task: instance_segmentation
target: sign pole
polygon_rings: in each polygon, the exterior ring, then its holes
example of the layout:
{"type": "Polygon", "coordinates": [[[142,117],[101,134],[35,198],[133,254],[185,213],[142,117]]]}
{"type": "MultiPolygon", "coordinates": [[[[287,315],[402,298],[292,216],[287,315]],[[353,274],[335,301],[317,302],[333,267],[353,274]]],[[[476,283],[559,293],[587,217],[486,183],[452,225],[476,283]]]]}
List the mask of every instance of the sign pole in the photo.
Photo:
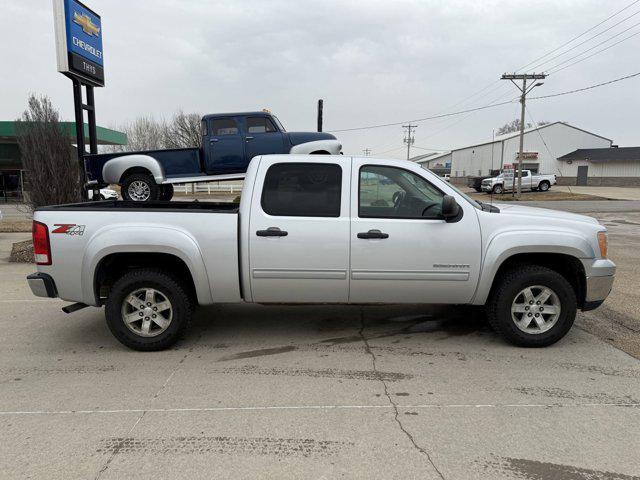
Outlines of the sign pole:
{"type": "Polygon", "coordinates": [[[82,106],[82,85],[78,79],[72,77],[73,89],[74,105],[76,136],[76,141],[79,165],[80,168],[83,173],[83,182],[86,181],[84,161],[85,149],[84,126],[84,118],[82,106]]]}

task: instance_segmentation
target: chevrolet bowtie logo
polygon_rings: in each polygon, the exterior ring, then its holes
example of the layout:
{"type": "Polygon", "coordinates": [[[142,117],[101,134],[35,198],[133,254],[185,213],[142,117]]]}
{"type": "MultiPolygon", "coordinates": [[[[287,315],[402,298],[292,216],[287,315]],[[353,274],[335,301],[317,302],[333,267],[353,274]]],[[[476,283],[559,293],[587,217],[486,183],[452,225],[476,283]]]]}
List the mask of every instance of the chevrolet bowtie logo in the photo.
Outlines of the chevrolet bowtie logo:
{"type": "Polygon", "coordinates": [[[73,21],[82,27],[82,29],[86,34],[91,35],[98,37],[101,29],[94,24],[89,16],[85,14],[80,14],[74,11],[74,17],[73,21]]]}

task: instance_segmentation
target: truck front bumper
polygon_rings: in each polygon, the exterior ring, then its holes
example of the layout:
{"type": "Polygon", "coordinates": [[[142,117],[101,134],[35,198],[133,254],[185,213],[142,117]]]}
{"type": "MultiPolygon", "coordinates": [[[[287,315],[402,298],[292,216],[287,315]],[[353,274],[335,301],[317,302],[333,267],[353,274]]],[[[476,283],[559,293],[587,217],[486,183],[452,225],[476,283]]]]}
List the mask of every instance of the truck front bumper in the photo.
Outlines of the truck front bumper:
{"type": "Polygon", "coordinates": [[[28,284],[33,294],[38,297],[55,298],[57,297],[57,289],[53,278],[47,274],[38,272],[32,274],[27,277],[28,284]]]}
{"type": "Polygon", "coordinates": [[[482,191],[487,192],[491,192],[492,190],[492,185],[481,185],[481,187],[482,191]]]}
{"type": "Polygon", "coordinates": [[[586,288],[584,304],[582,310],[585,311],[593,310],[601,305],[610,293],[614,281],[616,266],[611,260],[605,259],[595,259],[591,260],[582,260],[585,267],[586,280],[585,284],[586,288]]]}

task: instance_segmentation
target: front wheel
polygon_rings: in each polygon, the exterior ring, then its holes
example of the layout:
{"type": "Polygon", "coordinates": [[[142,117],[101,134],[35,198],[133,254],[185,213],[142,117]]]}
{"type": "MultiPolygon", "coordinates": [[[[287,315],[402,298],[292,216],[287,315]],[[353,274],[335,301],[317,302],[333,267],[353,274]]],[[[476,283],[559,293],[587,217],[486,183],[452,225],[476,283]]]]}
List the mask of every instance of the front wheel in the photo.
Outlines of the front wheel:
{"type": "Polygon", "coordinates": [[[124,200],[130,201],[141,202],[160,200],[160,186],[156,183],[154,178],[150,174],[142,173],[135,173],[127,176],[121,183],[121,192],[124,200]]]}
{"type": "Polygon", "coordinates": [[[516,345],[526,347],[544,347],[552,344],[563,338],[573,325],[577,309],[576,295],[571,285],[562,275],[545,267],[533,265],[524,265],[506,272],[497,280],[487,305],[487,317],[493,329],[501,334],[510,342],[516,345]]]}
{"type": "Polygon", "coordinates": [[[180,337],[190,321],[192,313],[192,301],[179,280],[161,270],[149,269],[132,270],[122,276],[112,287],[106,303],[105,314],[108,327],[116,339],[129,348],[142,351],[153,351],[166,349],[175,343],[180,337]]]}
{"type": "Polygon", "coordinates": [[[540,191],[545,192],[549,190],[550,188],[550,183],[546,181],[544,181],[540,183],[538,188],[539,188],[540,191]]]}
{"type": "Polygon", "coordinates": [[[494,194],[502,194],[504,191],[503,186],[499,184],[498,184],[494,186],[492,190],[494,194]]]}

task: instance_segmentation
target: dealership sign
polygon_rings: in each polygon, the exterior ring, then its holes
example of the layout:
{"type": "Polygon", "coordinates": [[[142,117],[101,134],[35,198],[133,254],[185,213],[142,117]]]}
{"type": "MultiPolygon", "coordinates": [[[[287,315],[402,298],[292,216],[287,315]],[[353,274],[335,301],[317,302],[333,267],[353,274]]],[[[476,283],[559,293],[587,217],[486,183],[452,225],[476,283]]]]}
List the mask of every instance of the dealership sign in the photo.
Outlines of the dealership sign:
{"type": "Polygon", "coordinates": [[[85,83],[95,86],[104,86],[104,65],[102,41],[102,30],[101,19],[99,15],[77,0],[53,0],[54,8],[54,16],[58,70],[63,73],[78,78],[85,83]]]}

